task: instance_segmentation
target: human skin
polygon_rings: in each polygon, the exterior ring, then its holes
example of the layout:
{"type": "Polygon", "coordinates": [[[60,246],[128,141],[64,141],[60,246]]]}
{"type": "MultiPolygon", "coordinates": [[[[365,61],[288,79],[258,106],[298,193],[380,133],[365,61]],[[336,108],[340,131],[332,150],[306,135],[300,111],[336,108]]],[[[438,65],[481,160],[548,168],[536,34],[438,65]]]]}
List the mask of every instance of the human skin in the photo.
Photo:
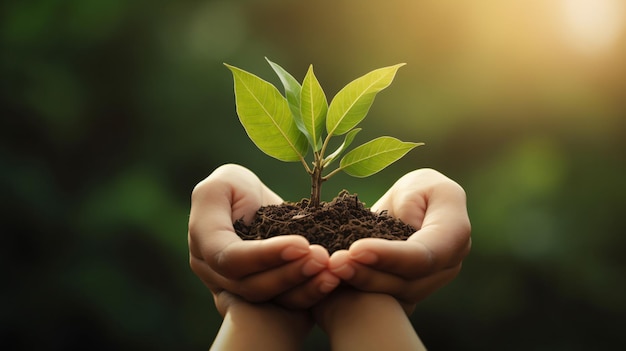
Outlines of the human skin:
{"type": "Polygon", "coordinates": [[[272,303],[251,303],[226,291],[223,291],[215,295],[215,303],[218,310],[224,318],[217,335],[210,349],[215,351],[220,350],[256,350],[287,351],[300,349],[302,344],[312,325],[312,321],[307,312],[303,310],[294,310],[280,307],[272,303]]]}
{"type": "Polygon", "coordinates": [[[192,202],[189,224],[188,240],[190,253],[190,266],[196,274],[214,294],[226,290],[251,302],[262,302],[271,301],[290,308],[308,308],[318,301],[340,284],[340,279],[328,271],[329,256],[327,250],[318,245],[310,245],[306,239],[299,235],[290,235],[261,240],[242,240],[233,230],[233,221],[242,218],[249,223],[259,207],[284,202],[281,198],[268,188],[249,170],[240,166],[229,164],[220,167],[196,186],[192,194],[192,202]]]}
{"type": "Polygon", "coordinates": [[[449,282],[459,273],[464,258],[471,249],[471,225],[467,214],[465,193],[461,186],[435,170],[422,169],[411,172],[399,179],[372,207],[373,211],[387,210],[389,215],[399,218],[418,229],[405,241],[391,241],[371,238],[358,240],[347,250],[336,251],[331,258],[323,247],[309,244],[304,237],[297,235],[282,236],[263,240],[244,241],[237,236],[232,225],[235,220],[242,218],[249,223],[259,207],[284,202],[281,198],[262,183],[254,173],[241,166],[229,164],[220,167],[196,186],[193,192],[188,235],[191,268],[214,294],[227,290],[252,302],[272,301],[288,308],[309,309],[337,287],[341,281],[361,291],[389,294],[399,300],[407,313],[411,313],[418,302],[449,282]]]}
{"type": "Polygon", "coordinates": [[[320,328],[327,333],[332,350],[359,350],[363,351],[388,350],[400,351],[409,350],[413,351],[426,350],[399,302],[389,294],[369,293],[349,288],[339,288],[312,308],[313,315],[320,328]]]}
{"type": "Polygon", "coordinates": [[[419,229],[405,241],[394,241],[372,238],[361,239],[352,244],[348,250],[341,250],[334,253],[329,262],[329,270],[354,288],[365,291],[390,294],[398,299],[409,314],[414,310],[416,303],[423,299],[455,278],[461,270],[462,262],[471,249],[471,226],[466,207],[466,196],[462,187],[437,171],[430,169],[421,169],[409,173],[400,178],[372,207],[373,211],[387,210],[389,214],[419,229]]]}
{"type": "Polygon", "coordinates": [[[360,350],[364,351],[373,350],[415,351],[425,350],[424,346],[399,302],[390,295],[362,292],[349,287],[337,289],[311,308],[311,314],[304,310],[296,310],[284,308],[272,303],[251,303],[226,291],[216,294],[215,305],[224,319],[210,350],[269,350],[276,351],[300,349],[313,322],[312,315],[318,324],[327,334],[332,350],[341,351],[360,350]]]}

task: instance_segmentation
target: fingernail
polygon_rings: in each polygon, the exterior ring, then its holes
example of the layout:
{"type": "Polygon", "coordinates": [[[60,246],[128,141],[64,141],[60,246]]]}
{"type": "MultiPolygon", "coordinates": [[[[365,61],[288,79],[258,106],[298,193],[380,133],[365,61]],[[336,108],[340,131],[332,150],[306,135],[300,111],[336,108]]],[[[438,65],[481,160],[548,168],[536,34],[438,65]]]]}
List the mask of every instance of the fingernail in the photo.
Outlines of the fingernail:
{"type": "Polygon", "coordinates": [[[320,284],[319,288],[318,286],[319,291],[323,294],[327,294],[334,290],[339,284],[340,282],[339,280],[333,281],[326,281],[320,284]]]}
{"type": "Polygon", "coordinates": [[[330,271],[334,274],[345,280],[349,280],[350,279],[355,275],[355,271],[353,267],[348,264],[345,264],[341,266],[330,271]]]}
{"type": "Polygon", "coordinates": [[[286,248],[281,252],[281,258],[284,260],[288,261],[296,259],[301,257],[307,254],[309,251],[308,247],[306,248],[291,246],[290,246],[286,248]]]}
{"type": "Polygon", "coordinates": [[[378,261],[378,257],[373,253],[369,251],[364,251],[360,253],[351,257],[354,260],[360,262],[358,263],[366,264],[370,264],[370,265],[375,263],[378,261]]]}
{"type": "Polygon", "coordinates": [[[306,276],[311,276],[318,273],[319,272],[326,267],[325,266],[325,265],[315,260],[309,260],[302,268],[302,274],[306,276]]]}

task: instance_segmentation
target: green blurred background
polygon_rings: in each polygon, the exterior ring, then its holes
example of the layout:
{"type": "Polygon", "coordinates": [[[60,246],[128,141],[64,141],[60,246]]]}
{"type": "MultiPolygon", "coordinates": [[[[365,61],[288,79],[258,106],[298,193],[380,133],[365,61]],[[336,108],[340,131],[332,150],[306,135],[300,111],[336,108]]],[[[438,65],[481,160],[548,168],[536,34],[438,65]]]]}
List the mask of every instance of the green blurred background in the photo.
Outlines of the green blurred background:
{"type": "MultiPolygon", "coordinates": [[[[12,349],[105,349],[195,350],[208,348],[221,322],[208,291],[188,268],[186,228],[192,187],[219,165],[230,162],[246,165],[285,199],[297,200],[309,195],[309,181],[298,163],[281,163],[262,154],[248,139],[235,114],[232,78],[222,62],[233,64],[280,84],[263,58],[267,56],[301,80],[311,62],[329,98],[351,80],[375,68],[406,61],[391,87],[379,95],[354,145],[384,134],[427,143],[384,171],[364,180],[341,175],[325,185],[323,197],[327,201],[343,187],[358,193],[369,206],[400,176],[415,168],[432,167],[450,176],[466,189],[473,228],[473,248],[458,279],[420,304],[411,320],[431,350],[475,349],[480,350],[601,350],[622,341],[626,311],[626,226],[624,218],[626,194],[626,3],[620,0],[437,1],[433,0],[210,1],[36,0],[2,3],[0,23],[0,183],[3,242],[0,257],[4,269],[1,320],[2,343],[12,349]]],[[[309,338],[307,349],[326,349],[326,340],[318,330],[309,338]]]]}

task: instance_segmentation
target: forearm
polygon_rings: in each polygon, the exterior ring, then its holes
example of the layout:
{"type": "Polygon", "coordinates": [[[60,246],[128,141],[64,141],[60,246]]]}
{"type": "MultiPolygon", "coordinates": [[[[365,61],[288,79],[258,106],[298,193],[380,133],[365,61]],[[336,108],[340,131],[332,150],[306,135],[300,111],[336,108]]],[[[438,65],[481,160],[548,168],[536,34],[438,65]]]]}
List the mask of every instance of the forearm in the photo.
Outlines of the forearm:
{"type": "Polygon", "coordinates": [[[230,307],[225,317],[213,344],[210,350],[275,350],[280,351],[299,350],[310,328],[310,323],[299,315],[294,312],[279,308],[270,304],[253,304],[242,302],[230,307]]]}
{"type": "Polygon", "coordinates": [[[346,296],[345,300],[340,302],[325,326],[333,350],[426,350],[418,336],[401,306],[393,297],[382,294],[370,294],[360,293],[346,296]]]}

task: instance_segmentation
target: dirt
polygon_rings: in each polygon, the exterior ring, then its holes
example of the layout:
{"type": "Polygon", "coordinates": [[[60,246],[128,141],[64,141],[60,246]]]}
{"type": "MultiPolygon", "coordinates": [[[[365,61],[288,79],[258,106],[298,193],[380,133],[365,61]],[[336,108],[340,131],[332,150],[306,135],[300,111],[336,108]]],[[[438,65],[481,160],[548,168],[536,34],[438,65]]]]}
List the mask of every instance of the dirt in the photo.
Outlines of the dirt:
{"type": "Polygon", "coordinates": [[[273,205],[261,207],[250,225],[246,225],[241,219],[234,223],[235,230],[240,237],[245,240],[264,239],[276,236],[296,234],[302,235],[312,244],[318,244],[324,246],[330,254],[341,249],[347,249],[356,240],[369,237],[393,240],[406,240],[416,229],[400,220],[388,215],[386,211],[379,213],[374,213],[361,202],[356,194],[351,194],[344,190],[330,202],[322,202],[318,208],[308,208],[309,199],[304,199],[297,203],[285,202],[279,205],[273,205]]]}

